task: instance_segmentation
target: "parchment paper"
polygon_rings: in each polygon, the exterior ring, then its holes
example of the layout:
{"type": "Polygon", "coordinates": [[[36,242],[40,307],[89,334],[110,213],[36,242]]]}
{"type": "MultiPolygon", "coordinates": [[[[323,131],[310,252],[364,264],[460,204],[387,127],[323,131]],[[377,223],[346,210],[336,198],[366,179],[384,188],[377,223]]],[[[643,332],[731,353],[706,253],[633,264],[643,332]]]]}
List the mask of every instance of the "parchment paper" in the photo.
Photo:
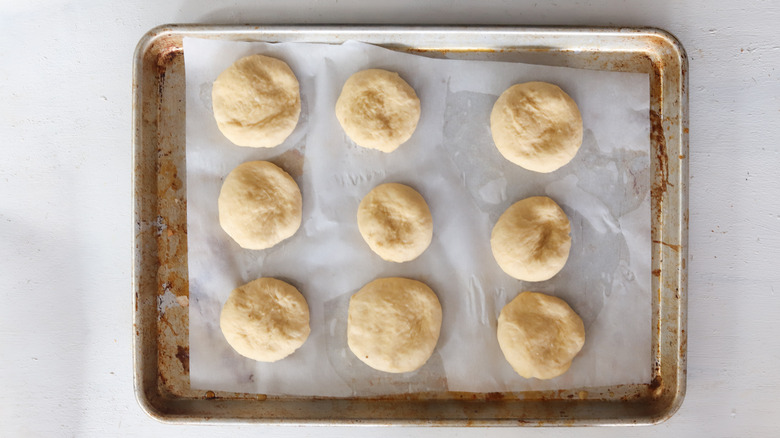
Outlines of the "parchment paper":
{"type": "Polygon", "coordinates": [[[190,303],[190,375],[192,388],[285,395],[358,396],[423,391],[468,391],[481,392],[556,389],[649,382],[651,363],[649,89],[648,75],[493,62],[432,59],[355,42],[336,45],[291,43],[275,44],[215,41],[185,38],[188,235],[190,303]],[[345,343],[348,298],[369,281],[384,276],[402,276],[425,281],[437,294],[444,310],[441,336],[432,358],[416,372],[395,375],[376,371],[356,359],[345,343]],[[294,133],[281,145],[270,150],[234,146],[218,130],[211,111],[211,86],[217,75],[239,58],[256,53],[277,57],[286,61],[299,79],[302,99],[301,119],[294,133]],[[529,172],[505,160],[494,146],[489,129],[489,113],[499,94],[514,83],[538,80],[559,84],[578,104],[584,120],[584,143],[574,160],[553,174],[529,172]],[[303,224],[295,236],[263,252],[240,249],[218,225],[217,199],[223,178],[237,165],[248,160],[270,160],[284,167],[297,181],[303,194],[303,224]],[[515,373],[503,357],[495,337],[497,317],[503,306],[521,291],[541,291],[563,298],[583,317],[587,343],[567,373],[553,380],[524,379],[515,373]],[[295,285],[308,300],[312,335],[298,351],[277,363],[261,363],[241,357],[230,348],[219,330],[219,311],[233,288],[262,276],[274,276],[295,285]],[[398,72],[417,91],[422,107],[421,120],[413,137],[390,155],[358,147],[345,136],[334,114],[335,101],[347,77],[364,68],[382,68],[398,72]],[[564,270],[547,282],[531,283],[518,281],[505,274],[493,259],[489,243],[491,229],[500,214],[515,201],[534,195],[548,195],[560,204],[572,222],[572,250],[564,270]],[[400,182],[416,188],[428,202],[434,219],[433,243],[417,260],[401,264],[386,262],[370,251],[358,232],[355,216],[360,199],[374,187],[384,182],[400,182]]]}

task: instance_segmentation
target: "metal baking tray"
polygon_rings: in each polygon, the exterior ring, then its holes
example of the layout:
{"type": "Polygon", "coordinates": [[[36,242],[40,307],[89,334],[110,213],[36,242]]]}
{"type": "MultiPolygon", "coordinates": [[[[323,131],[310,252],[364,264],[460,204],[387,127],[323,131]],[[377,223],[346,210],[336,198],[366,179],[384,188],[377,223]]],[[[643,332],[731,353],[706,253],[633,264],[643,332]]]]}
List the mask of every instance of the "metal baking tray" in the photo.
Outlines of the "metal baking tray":
{"type": "Polygon", "coordinates": [[[134,296],[134,377],[136,397],[146,413],[159,420],[172,423],[227,422],[299,424],[352,424],[466,426],[522,426],[627,425],[659,423],[674,414],[683,401],[686,383],[686,338],[688,198],[688,70],[686,52],[673,36],[661,30],[637,28],[317,26],[251,26],[166,25],[152,29],[139,41],[134,58],[133,92],[134,208],[133,292],[134,296]],[[182,37],[248,41],[340,43],[347,40],[356,40],[425,56],[513,61],[591,69],[649,73],[650,85],[651,161],[652,269],[652,381],[643,384],[505,393],[417,393],[368,398],[292,397],[192,390],[189,382],[187,241],[185,167],[185,90],[182,37]],[[175,303],[160,299],[168,290],[176,296],[175,303]]]}

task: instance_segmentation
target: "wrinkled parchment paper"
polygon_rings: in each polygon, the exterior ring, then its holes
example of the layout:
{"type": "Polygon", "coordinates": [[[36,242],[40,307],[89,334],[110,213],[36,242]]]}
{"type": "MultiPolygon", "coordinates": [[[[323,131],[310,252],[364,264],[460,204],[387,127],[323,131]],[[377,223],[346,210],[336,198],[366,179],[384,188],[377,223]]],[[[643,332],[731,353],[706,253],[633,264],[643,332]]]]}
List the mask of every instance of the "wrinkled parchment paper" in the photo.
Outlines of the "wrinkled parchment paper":
{"type": "Polygon", "coordinates": [[[432,59],[355,42],[338,45],[290,43],[274,44],[216,41],[185,38],[188,242],[190,301],[190,375],[192,388],[283,395],[360,396],[423,391],[468,391],[481,392],[556,389],[649,382],[651,362],[649,80],[644,74],[593,71],[512,63],[432,59]],[[393,375],[376,371],[359,361],[346,346],[346,320],[349,297],[374,278],[399,275],[424,281],[436,292],[444,309],[441,336],[433,356],[419,371],[393,375]],[[302,99],[301,119],[293,134],[276,149],[238,148],[220,134],[211,112],[211,86],[217,75],[239,58],[256,52],[285,60],[299,79],[302,99]],[[545,175],[527,171],[505,160],[494,147],[489,130],[489,113],[499,94],[513,84],[538,79],[560,85],[578,104],[584,120],[584,142],[574,161],[555,172],[545,175]],[[224,233],[218,224],[217,199],[223,178],[238,164],[252,160],[270,160],[284,167],[299,184],[303,197],[303,221],[299,232],[271,249],[260,251],[243,250],[224,233]],[[496,321],[501,308],[521,291],[540,291],[565,299],[582,318],[586,329],[586,344],[567,373],[553,380],[524,379],[515,373],[503,357],[496,339],[496,321]],[[277,363],[261,363],[240,356],[231,349],[219,330],[219,311],[233,288],[262,276],[274,276],[295,285],[308,300],[312,335],[298,351],[277,363]],[[546,194],[560,204],[571,220],[573,244],[565,269],[549,281],[534,283],[518,281],[503,273],[492,257],[489,242],[491,229],[500,214],[516,200],[546,194]],[[422,107],[421,121],[411,139],[390,155],[358,147],[346,137],[334,114],[335,101],[348,76],[365,68],[382,68],[398,72],[417,91],[422,107]],[[370,251],[358,232],[355,216],[360,199],[374,187],[384,182],[400,182],[416,188],[428,202],[434,219],[433,243],[417,260],[401,264],[386,262],[370,251]]]}

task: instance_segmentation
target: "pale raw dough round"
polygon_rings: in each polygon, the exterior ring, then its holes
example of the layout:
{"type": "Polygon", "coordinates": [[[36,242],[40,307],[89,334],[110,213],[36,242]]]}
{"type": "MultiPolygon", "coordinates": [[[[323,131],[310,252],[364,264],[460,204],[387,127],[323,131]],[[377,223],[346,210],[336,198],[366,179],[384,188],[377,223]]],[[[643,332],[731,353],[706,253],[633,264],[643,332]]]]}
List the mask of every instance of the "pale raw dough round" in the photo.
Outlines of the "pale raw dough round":
{"type": "Polygon", "coordinates": [[[499,151],[508,160],[524,168],[537,172],[548,173],[556,170],[571,161],[581,146],[583,134],[582,119],[575,101],[556,85],[543,82],[529,82],[512,86],[499,97],[492,110],[490,120],[492,136],[499,151]]]}
{"type": "Polygon", "coordinates": [[[393,151],[412,136],[420,117],[420,102],[413,88],[396,73],[379,69],[368,69],[353,74],[346,82],[336,104],[336,116],[347,135],[357,144],[366,148],[375,149],[388,153],[393,151]]]}
{"type": "Polygon", "coordinates": [[[301,224],[302,206],[302,198],[299,188],[290,175],[272,163],[265,161],[252,161],[243,163],[234,169],[224,180],[218,200],[219,221],[224,231],[243,248],[256,250],[269,248],[294,234],[301,224]]]}
{"type": "Polygon", "coordinates": [[[550,379],[561,375],[568,370],[574,358],[584,345],[585,335],[583,322],[567,303],[556,297],[534,292],[523,292],[503,308],[498,319],[497,334],[499,345],[506,359],[517,373],[526,378],[550,379]]]}
{"type": "Polygon", "coordinates": [[[377,186],[364,197],[359,206],[357,216],[357,220],[359,231],[366,242],[373,251],[385,260],[399,263],[415,259],[430,245],[433,233],[433,225],[431,213],[425,200],[417,191],[406,185],[395,183],[388,183],[377,186]]]}
{"type": "Polygon", "coordinates": [[[301,105],[298,81],[285,61],[261,55],[252,55],[240,59],[221,73],[212,85],[212,101],[213,113],[219,129],[230,141],[239,146],[256,147],[273,147],[282,143],[293,131],[299,119],[301,105]]]}
{"type": "Polygon", "coordinates": [[[435,293],[425,283],[405,278],[380,278],[369,283],[351,297],[349,305],[347,337],[350,350],[362,361],[374,369],[391,373],[400,373],[413,371],[421,367],[431,356],[438,340],[442,319],[441,306],[435,293]]]}
{"type": "Polygon", "coordinates": [[[571,245],[570,222],[563,210],[549,197],[530,197],[513,204],[500,216],[491,233],[491,247],[495,259],[504,272],[517,279],[527,281],[543,281],[552,277],[560,271],[567,261],[571,245]]]}
{"type": "Polygon", "coordinates": [[[222,309],[220,317],[220,327],[227,341],[233,349],[243,356],[262,362],[274,362],[290,355],[305,342],[310,332],[308,306],[306,300],[296,288],[283,281],[268,277],[255,280],[233,290],[222,309]]]}

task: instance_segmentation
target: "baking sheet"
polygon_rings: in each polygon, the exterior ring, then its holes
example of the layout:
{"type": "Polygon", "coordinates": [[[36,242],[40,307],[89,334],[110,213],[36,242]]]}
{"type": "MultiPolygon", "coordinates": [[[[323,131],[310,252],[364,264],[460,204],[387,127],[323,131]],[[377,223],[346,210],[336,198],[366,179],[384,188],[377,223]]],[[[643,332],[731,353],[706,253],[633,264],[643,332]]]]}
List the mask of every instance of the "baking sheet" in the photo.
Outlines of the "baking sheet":
{"type": "Polygon", "coordinates": [[[479,61],[436,60],[353,42],[341,45],[244,43],[184,38],[187,91],[187,180],[190,307],[190,375],[192,388],[285,395],[357,396],[426,391],[500,392],[567,388],[650,382],[650,319],[649,92],[647,75],[479,61]],[[346,312],[349,296],[372,279],[384,276],[406,276],[426,282],[437,292],[443,308],[442,334],[433,357],[417,372],[398,375],[376,372],[355,358],[346,346],[346,312]],[[233,146],[218,130],[211,114],[211,84],[219,73],[238,58],[256,52],[286,60],[301,81],[302,120],[289,140],[277,148],[262,150],[233,146]],[[532,174],[504,160],[493,146],[488,127],[489,111],[498,95],[511,84],[539,79],[558,84],[578,102],[585,126],[584,144],[572,163],[551,174],[532,174]],[[238,163],[266,158],[285,166],[302,188],[305,219],[297,235],[266,251],[241,250],[218,226],[216,202],[222,180],[238,163]],[[301,349],[282,361],[267,365],[242,358],[227,345],[219,330],[217,316],[231,289],[261,276],[277,276],[297,286],[310,303],[312,334],[301,349]],[[545,292],[564,298],[585,320],[586,345],[567,373],[553,380],[522,379],[505,361],[495,338],[495,321],[503,305],[524,289],[545,292]],[[339,90],[348,76],[363,68],[385,68],[397,71],[415,88],[422,102],[422,118],[412,139],[390,155],[359,148],[346,138],[332,113],[339,90]],[[496,218],[514,201],[543,193],[554,198],[572,220],[573,251],[563,272],[541,284],[516,281],[502,272],[490,254],[489,235],[496,218]],[[369,250],[358,233],[355,218],[358,201],[375,185],[390,181],[411,184],[428,200],[434,219],[434,241],[418,260],[399,265],[383,261],[369,250]]]}

